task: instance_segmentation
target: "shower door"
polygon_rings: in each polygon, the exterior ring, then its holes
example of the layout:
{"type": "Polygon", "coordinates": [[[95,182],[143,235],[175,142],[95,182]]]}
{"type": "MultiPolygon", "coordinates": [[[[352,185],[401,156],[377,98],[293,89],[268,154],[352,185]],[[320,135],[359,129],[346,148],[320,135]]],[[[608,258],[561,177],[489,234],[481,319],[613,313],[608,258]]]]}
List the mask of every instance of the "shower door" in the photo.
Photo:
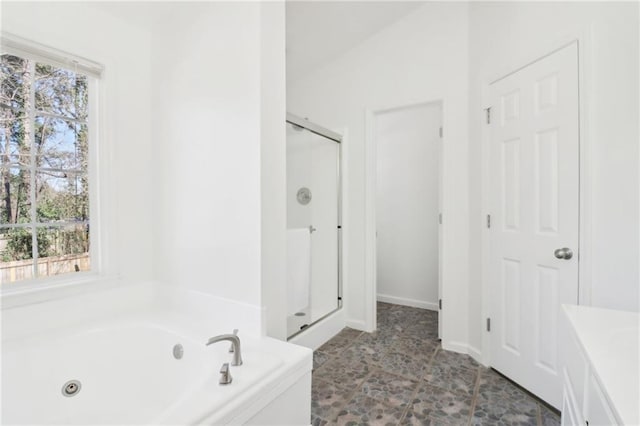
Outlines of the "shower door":
{"type": "Polygon", "coordinates": [[[287,119],[287,321],[287,336],[291,337],[328,315],[340,307],[340,232],[340,136],[307,121],[288,114],[287,119]]]}

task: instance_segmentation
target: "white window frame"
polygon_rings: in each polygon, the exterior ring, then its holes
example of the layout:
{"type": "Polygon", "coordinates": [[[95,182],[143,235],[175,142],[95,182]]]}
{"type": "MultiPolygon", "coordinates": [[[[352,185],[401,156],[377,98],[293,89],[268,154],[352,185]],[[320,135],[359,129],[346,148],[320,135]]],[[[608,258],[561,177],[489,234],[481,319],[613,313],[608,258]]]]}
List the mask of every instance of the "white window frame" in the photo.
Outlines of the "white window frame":
{"type": "Polygon", "coordinates": [[[73,287],[93,282],[104,281],[107,277],[106,258],[106,232],[103,196],[105,192],[105,180],[100,179],[100,174],[107,168],[103,162],[108,158],[108,154],[102,152],[101,145],[103,130],[100,124],[104,122],[103,89],[101,83],[104,67],[99,63],[4,32],[0,36],[0,54],[9,54],[37,62],[72,70],[87,76],[89,93],[88,108],[90,112],[87,121],[89,136],[88,178],[89,182],[89,221],[91,229],[89,237],[90,247],[89,251],[91,270],[81,272],[34,278],[7,284],[0,285],[0,296],[4,305],[8,296],[27,294],[66,287],[73,287]]]}

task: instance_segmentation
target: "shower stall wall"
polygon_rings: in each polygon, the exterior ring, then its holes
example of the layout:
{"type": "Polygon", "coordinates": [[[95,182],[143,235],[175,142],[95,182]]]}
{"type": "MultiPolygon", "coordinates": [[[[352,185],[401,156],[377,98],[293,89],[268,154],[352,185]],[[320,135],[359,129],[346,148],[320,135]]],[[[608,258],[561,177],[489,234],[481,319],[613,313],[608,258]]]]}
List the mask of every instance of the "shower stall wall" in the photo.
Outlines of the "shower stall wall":
{"type": "Polygon", "coordinates": [[[341,273],[340,160],[340,135],[291,114],[287,114],[287,301],[287,336],[291,338],[341,307],[341,273]]]}

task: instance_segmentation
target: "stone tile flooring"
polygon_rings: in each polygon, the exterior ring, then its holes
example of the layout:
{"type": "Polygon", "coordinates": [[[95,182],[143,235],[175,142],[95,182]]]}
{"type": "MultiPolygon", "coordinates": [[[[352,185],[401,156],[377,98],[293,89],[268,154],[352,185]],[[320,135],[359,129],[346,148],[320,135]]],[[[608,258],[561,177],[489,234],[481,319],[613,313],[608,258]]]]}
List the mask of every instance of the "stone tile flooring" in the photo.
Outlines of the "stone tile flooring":
{"type": "Polygon", "coordinates": [[[366,333],[346,328],[315,352],[312,385],[312,425],[336,424],[341,425],[529,425],[551,426],[560,424],[559,414],[534,397],[494,371],[481,366],[468,356],[442,350],[437,337],[437,312],[383,303],[378,303],[378,332],[366,333]]]}

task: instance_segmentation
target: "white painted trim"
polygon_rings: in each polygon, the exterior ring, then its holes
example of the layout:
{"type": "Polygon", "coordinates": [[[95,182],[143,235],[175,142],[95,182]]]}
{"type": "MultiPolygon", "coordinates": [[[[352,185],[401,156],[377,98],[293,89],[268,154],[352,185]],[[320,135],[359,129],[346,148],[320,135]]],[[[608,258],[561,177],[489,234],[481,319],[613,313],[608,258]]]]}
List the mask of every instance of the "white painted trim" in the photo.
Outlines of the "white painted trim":
{"type": "Polygon", "coordinates": [[[341,285],[342,308],[345,312],[345,319],[348,315],[348,296],[350,270],[349,253],[350,229],[349,200],[349,193],[348,189],[349,181],[348,177],[349,173],[348,160],[350,147],[349,128],[343,127],[341,132],[342,136],[342,140],[339,146],[340,150],[340,159],[341,163],[340,172],[340,184],[341,192],[340,196],[341,220],[341,238],[340,243],[341,245],[340,258],[341,265],[339,278],[341,285]]]}
{"type": "MultiPolygon", "coordinates": [[[[481,137],[482,197],[480,224],[482,230],[481,235],[481,270],[482,300],[480,325],[482,332],[482,360],[484,365],[489,365],[491,357],[491,346],[490,335],[483,326],[486,320],[491,314],[491,293],[489,287],[490,278],[488,265],[490,260],[490,239],[489,230],[486,226],[486,215],[491,213],[489,209],[490,205],[490,193],[489,189],[490,175],[490,127],[485,120],[482,128],[481,137]]],[[[491,106],[489,96],[489,85],[482,85],[481,94],[483,101],[483,108],[487,108],[491,106]]],[[[484,113],[482,110],[477,113],[484,113]]]]}
{"type": "Polygon", "coordinates": [[[475,347],[465,343],[455,341],[451,342],[442,342],[442,349],[446,350],[469,355],[477,362],[482,365],[488,367],[489,365],[482,361],[483,355],[481,350],[475,347]]]}
{"type": "Polygon", "coordinates": [[[467,354],[469,345],[467,343],[455,341],[451,341],[447,342],[443,340],[441,343],[442,343],[442,349],[458,353],[467,354]]]}
{"type": "Polygon", "coordinates": [[[438,311],[438,302],[433,302],[423,301],[414,299],[397,297],[383,294],[377,294],[377,301],[388,303],[406,306],[420,308],[434,311],[438,311]]]}
{"type": "Polygon", "coordinates": [[[94,78],[99,79],[104,69],[104,65],[86,58],[63,51],[4,31],[0,33],[1,52],[13,54],[36,61],[43,61],[55,66],[80,72],[94,78]]]}
{"type": "Polygon", "coordinates": [[[482,357],[482,353],[481,350],[471,345],[467,345],[467,351],[468,355],[472,357],[475,361],[482,365],[486,365],[483,361],[482,357]]]}
{"type": "Polygon", "coordinates": [[[365,329],[374,331],[377,327],[376,319],[377,317],[377,308],[374,295],[377,295],[377,258],[376,235],[376,170],[376,146],[374,134],[375,118],[375,110],[367,109],[365,113],[365,202],[365,272],[364,276],[365,280],[364,284],[365,300],[365,318],[366,324],[365,329]]]}
{"type": "Polygon", "coordinates": [[[317,349],[341,331],[347,324],[344,309],[339,309],[339,310],[320,321],[307,328],[308,329],[288,340],[288,342],[309,348],[313,350],[317,349]]]}
{"type": "MultiPolygon", "coordinates": [[[[541,50],[533,58],[541,58],[557,50],[561,46],[568,46],[572,41],[577,42],[578,51],[579,100],[580,160],[579,253],[579,280],[578,305],[591,305],[592,272],[591,251],[592,217],[592,195],[593,191],[592,174],[592,149],[591,135],[593,135],[593,106],[590,100],[593,95],[593,28],[589,27],[583,31],[560,39],[541,50]]],[[[491,293],[489,272],[490,236],[487,227],[482,225],[482,231],[482,310],[481,326],[483,331],[482,342],[483,347],[481,358],[484,365],[491,366],[491,348],[490,335],[483,326],[487,317],[491,317],[491,293]]],[[[490,127],[485,124],[482,129],[482,222],[489,213],[490,201],[489,183],[490,169],[490,127]]],[[[506,70],[487,80],[482,89],[483,108],[490,107],[489,88],[491,82],[511,71],[506,70]]],[[[519,68],[522,64],[513,64],[512,70],[519,68]]]]}
{"type": "MultiPolygon", "coordinates": [[[[376,184],[377,178],[376,167],[377,157],[376,159],[377,145],[375,139],[375,114],[426,105],[439,104],[442,112],[442,120],[444,124],[444,99],[430,99],[424,101],[407,104],[374,108],[366,108],[365,113],[365,265],[364,283],[365,301],[365,324],[364,331],[372,331],[376,329],[377,308],[376,304],[377,294],[377,262],[376,231],[376,184]]],[[[440,182],[439,209],[444,217],[444,206],[442,202],[443,182],[440,182]]],[[[444,148],[442,150],[439,160],[442,168],[441,176],[444,176],[444,148]]],[[[439,244],[439,259],[443,259],[444,251],[442,244],[439,244]]],[[[439,229],[439,239],[443,239],[445,229],[443,225],[439,229]]],[[[438,280],[442,281],[442,261],[439,265],[438,280]]],[[[438,298],[442,298],[442,291],[443,283],[439,282],[438,289],[439,293],[438,298]]],[[[441,311],[439,317],[441,321],[443,316],[441,311]]]]}
{"type": "MultiPolygon", "coordinates": [[[[438,235],[438,299],[437,304],[439,305],[443,298],[444,291],[443,287],[444,255],[444,231],[445,227],[444,208],[444,155],[445,133],[450,133],[444,129],[444,119],[445,109],[444,100],[442,100],[440,105],[441,113],[441,130],[438,148],[438,210],[439,214],[438,235]]],[[[443,340],[443,333],[444,313],[440,306],[437,306],[438,318],[438,338],[443,340]]]]}
{"type": "Polygon", "coordinates": [[[578,46],[579,98],[580,154],[580,189],[580,199],[579,248],[579,284],[578,304],[591,306],[592,276],[592,209],[593,190],[592,171],[593,145],[590,137],[595,134],[594,129],[594,107],[591,101],[594,86],[593,77],[593,28],[590,28],[577,38],[578,46]]]}
{"type": "Polygon", "coordinates": [[[358,330],[368,332],[372,332],[376,330],[367,329],[366,326],[366,322],[364,321],[358,320],[348,319],[346,323],[346,326],[350,328],[358,330]]]}

